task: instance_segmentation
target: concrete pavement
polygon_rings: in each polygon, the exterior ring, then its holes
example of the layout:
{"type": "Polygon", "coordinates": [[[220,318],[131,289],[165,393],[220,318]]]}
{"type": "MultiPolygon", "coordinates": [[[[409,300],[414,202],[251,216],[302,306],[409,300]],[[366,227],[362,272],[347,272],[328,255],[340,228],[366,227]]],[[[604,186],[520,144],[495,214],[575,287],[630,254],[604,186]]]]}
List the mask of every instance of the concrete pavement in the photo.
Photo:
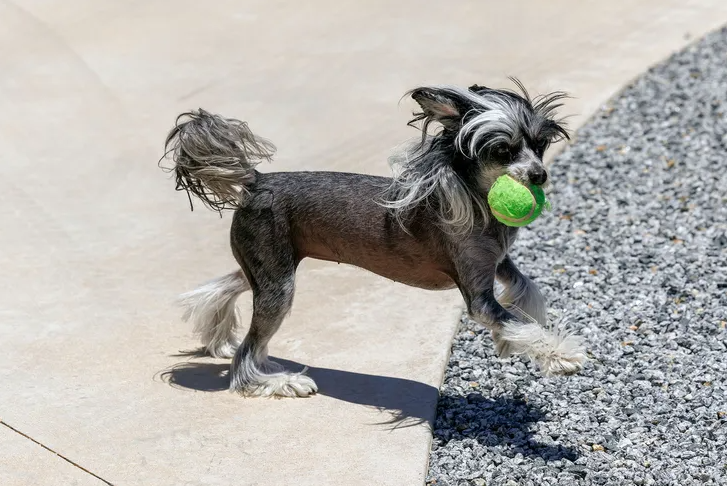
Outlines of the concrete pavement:
{"type": "MultiPolygon", "coordinates": [[[[271,344],[271,353],[295,366],[309,365],[321,395],[301,400],[242,399],[224,391],[226,362],[187,355],[198,344],[172,304],[175,295],[235,267],[227,245],[229,221],[201,208],[190,214],[187,199],[156,166],[164,136],[178,113],[198,106],[248,120],[253,129],[279,146],[277,161],[262,170],[328,169],[387,174],[387,152],[416,132],[405,126],[412,104],[397,104],[404,90],[426,83],[505,85],[507,75],[518,75],[533,92],[560,88],[576,96],[567,107],[573,128],[636,74],[706,31],[727,22],[727,3],[718,0],[614,2],[563,0],[541,2],[315,1],[303,3],[259,1],[177,2],[130,0],[125,2],[0,0],[0,175],[4,183],[0,192],[2,289],[0,296],[0,420],[112,484],[153,485],[420,484],[423,480],[438,386],[461,305],[457,292],[432,293],[399,286],[353,268],[306,261],[301,268],[293,313],[271,344]]],[[[99,480],[8,428],[0,429],[0,485],[104,484],[99,480]]]]}

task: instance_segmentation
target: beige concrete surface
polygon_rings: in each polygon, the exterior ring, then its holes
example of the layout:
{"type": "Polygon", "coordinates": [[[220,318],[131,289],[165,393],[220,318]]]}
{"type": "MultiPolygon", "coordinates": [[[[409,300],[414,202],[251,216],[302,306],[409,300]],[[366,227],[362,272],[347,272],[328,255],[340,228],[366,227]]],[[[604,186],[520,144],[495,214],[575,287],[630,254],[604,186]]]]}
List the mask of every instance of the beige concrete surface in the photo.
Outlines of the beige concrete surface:
{"type": "MultiPolygon", "coordinates": [[[[393,284],[352,268],[307,261],[300,271],[294,312],[270,346],[272,355],[310,366],[321,395],[299,400],[242,399],[224,391],[226,362],[183,355],[198,344],[172,304],[175,295],[235,267],[227,244],[229,221],[201,208],[190,214],[187,199],[156,166],[164,137],[179,111],[200,107],[247,119],[255,131],[276,141],[280,156],[266,170],[327,169],[386,174],[386,153],[416,132],[404,125],[413,106],[398,99],[409,88],[426,82],[503,85],[506,75],[518,75],[534,92],[562,88],[577,97],[566,107],[575,127],[634,75],[701,34],[727,21],[727,1],[707,0],[449,2],[316,0],[307,2],[248,0],[194,1],[0,0],[0,222],[3,230],[0,240],[0,416],[14,427],[112,483],[122,485],[411,485],[423,481],[437,390],[461,303],[457,294],[420,291],[393,284]]],[[[0,440],[1,473],[15,479],[42,463],[15,459],[20,437],[0,440]]],[[[68,484],[38,475],[32,485],[68,484]]]]}
{"type": "Polygon", "coordinates": [[[1,424],[0,425],[0,485],[7,486],[52,485],[75,486],[103,486],[105,483],[91,475],[86,471],[66,461],[57,455],[1,424]]]}

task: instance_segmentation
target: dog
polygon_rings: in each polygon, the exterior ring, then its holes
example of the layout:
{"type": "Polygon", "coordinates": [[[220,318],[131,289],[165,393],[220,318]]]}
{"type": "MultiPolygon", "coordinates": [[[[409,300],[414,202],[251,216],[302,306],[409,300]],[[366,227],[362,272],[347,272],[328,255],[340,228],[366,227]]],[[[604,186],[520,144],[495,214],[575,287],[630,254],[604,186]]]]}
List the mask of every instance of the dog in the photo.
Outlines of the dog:
{"type": "Polygon", "coordinates": [[[280,327],[293,302],[296,268],[305,257],[357,266],[397,282],[424,289],[460,289],[470,317],[491,330],[497,354],[502,357],[523,353],[536,363],[544,375],[571,374],[580,371],[586,358],[579,337],[546,327],[546,304],[536,284],[519,270],[508,254],[519,230],[494,220],[486,202],[488,190],[499,176],[506,174],[525,184],[548,185],[548,174],[542,156],[551,143],[570,138],[562,120],[554,117],[566,94],[558,91],[532,99],[519,81],[513,79],[518,89],[496,89],[475,85],[465,88],[453,86],[423,86],[406,93],[420,106],[408,125],[420,123],[421,136],[391,159],[394,175],[389,178],[341,172],[259,172],[256,165],[271,160],[276,149],[270,141],[254,134],[245,122],[199,109],[181,114],[166,139],[164,160],[171,157],[178,190],[186,190],[191,206],[193,195],[214,211],[234,210],[231,226],[231,250],[240,268],[181,296],[185,320],[192,320],[207,353],[215,358],[231,358],[230,390],[246,396],[307,396],[317,392],[317,385],[305,372],[291,373],[268,358],[268,343],[280,327]],[[246,291],[252,291],[253,308],[251,324],[244,340],[239,339],[240,317],[234,301],[246,291]],[[495,280],[505,287],[497,296],[495,280]]]}

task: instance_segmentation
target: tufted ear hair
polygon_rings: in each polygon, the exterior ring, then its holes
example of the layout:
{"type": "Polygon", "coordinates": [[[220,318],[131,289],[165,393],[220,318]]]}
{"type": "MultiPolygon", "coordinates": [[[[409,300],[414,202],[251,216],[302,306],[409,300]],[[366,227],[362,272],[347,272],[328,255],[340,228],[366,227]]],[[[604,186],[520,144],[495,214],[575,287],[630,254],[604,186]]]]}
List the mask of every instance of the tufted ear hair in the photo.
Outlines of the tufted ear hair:
{"type": "Polygon", "coordinates": [[[410,93],[411,97],[418,103],[423,112],[415,115],[414,121],[425,119],[426,126],[433,121],[439,122],[445,129],[454,130],[459,129],[463,115],[467,112],[467,100],[453,90],[444,88],[424,87],[414,89],[410,93]]]}

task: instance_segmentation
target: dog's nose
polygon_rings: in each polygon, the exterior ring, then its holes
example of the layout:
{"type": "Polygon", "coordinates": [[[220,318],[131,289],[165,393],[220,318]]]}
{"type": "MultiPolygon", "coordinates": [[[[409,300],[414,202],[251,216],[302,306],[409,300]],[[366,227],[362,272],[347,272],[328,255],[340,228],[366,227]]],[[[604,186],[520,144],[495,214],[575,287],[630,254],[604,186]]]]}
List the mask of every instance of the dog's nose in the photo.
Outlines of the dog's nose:
{"type": "Polygon", "coordinates": [[[541,185],[545,183],[547,179],[547,172],[543,169],[535,169],[528,172],[528,176],[532,184],[541,185]]]}

